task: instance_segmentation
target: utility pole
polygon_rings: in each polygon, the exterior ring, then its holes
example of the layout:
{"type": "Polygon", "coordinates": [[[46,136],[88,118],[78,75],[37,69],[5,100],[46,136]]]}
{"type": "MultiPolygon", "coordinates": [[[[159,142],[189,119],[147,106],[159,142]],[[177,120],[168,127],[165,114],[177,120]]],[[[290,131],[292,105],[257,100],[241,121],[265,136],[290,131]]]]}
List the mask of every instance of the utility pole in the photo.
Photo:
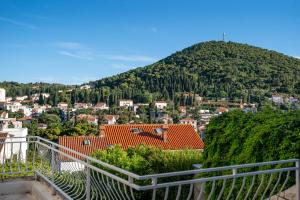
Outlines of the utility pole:
{"type": "Polygon", "coordinates": [[[225,38],[226,34],[227,33],[223,32],[223,42],[225,42],[225,38]]]}

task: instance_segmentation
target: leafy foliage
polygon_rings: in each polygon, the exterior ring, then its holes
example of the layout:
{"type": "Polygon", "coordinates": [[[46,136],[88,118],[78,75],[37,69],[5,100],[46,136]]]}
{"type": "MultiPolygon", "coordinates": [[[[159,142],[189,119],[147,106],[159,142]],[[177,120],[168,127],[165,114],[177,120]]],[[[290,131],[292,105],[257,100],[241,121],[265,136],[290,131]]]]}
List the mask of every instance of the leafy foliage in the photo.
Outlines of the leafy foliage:
{"type": "Polygon", "coordinates": [[[234,164],[251,163],[276,160],[299,158],[300,156],[300,111],[285,112],[268,108],[265,109],[255,114],[251,113],[245,113],[239,110],[236,110],[222,115],[212,120],[208,126],[205,138],[206,147],[203,156],[203,162],[205,167],[212,167],[229,165],[234,164]]]}

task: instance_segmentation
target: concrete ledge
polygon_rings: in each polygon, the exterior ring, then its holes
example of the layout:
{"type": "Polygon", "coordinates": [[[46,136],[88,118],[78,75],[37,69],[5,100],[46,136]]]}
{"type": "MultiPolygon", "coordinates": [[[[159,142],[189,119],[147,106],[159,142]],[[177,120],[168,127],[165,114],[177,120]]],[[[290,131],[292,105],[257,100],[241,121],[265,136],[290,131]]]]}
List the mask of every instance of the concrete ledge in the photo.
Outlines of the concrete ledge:
{"type": "Polygon", "coordinates": [[[52,192],[51,188],[46,185],[47,184],[42,184],[41,182],[32,180],[20,180],[16,179],[16,180],[5,181],[0,183],[0,199],[16,199],[16,196],[23,196],[25,200],[26,199],[30,199],[37,200],[35,199],[42,200],[52,200],[50,199],[57,200],[62,200],[62,198],[61,197],[57,195],[53,195],[52,192]]]}

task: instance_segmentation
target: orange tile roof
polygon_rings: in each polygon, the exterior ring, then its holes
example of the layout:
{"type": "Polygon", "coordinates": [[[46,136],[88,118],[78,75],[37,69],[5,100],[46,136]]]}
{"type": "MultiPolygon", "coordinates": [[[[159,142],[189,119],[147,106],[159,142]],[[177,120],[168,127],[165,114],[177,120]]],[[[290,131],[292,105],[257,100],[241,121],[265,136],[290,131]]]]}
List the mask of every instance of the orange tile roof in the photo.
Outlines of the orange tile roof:
{"type": "Polygon", "coordinates": [[[204,149],[204,144],[202,140],[198,134],[191,125],[181,124],[169,124],[166,132],[164,132],[167,138],[166,143],[163,139],[162,135],[158,135],[155,131],[156,128],[162,128],[166,126],[161,124],[130,124],[126,125],[105,125],[100,127],[103,137],[82,136],[76,137],[67,136],[59,137],[59,144],[68,147],[84,154],[88,155],[97,149],[104,149],[111,145],[118,144],[124,149],[126,149],[131,146],[135,146],[141,144],[159,147],[164,149],[175,150],[183,149],[187,148],[194,149],[204,149]],[[143,131],[137,134],[132,132],[132,128],[138,128],[143,131]],[[89,145],[84,145],[83,142],[86,139],[90,140],[91,144],[89,145]]]}
{"type": "Polygon", "coordinates": [[[105,115],[104,118],[109,121],[113,120],[114,117],[117,121],[119,119],[119,115],[105,115]]]}

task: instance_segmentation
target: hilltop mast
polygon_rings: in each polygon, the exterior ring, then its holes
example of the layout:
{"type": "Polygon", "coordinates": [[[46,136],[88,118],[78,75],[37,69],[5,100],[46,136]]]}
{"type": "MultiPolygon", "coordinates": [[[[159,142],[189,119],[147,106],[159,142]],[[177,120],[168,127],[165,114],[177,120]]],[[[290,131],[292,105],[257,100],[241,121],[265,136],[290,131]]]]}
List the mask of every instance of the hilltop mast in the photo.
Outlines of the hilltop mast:
{"type": "Polygon", "coordinates": [[[225,38],[226,34],[227,33],[223,32],[223,40],[225,43],[225,38]]]}

